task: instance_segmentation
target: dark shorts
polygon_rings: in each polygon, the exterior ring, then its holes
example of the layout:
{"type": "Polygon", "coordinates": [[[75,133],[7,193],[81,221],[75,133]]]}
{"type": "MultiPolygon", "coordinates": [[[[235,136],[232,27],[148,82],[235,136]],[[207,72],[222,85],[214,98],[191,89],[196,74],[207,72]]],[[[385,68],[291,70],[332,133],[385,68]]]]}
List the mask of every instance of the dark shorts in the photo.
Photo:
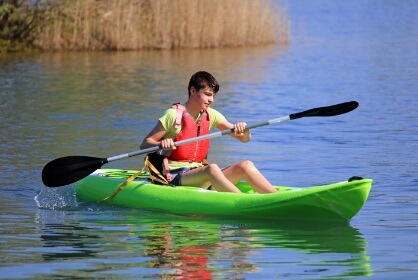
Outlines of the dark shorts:
{"type": "Polygon", "coordinates": [[[183,167],[183,168],[173,169],[175,170],[170,170],[170,173],[172,177],[170,184],[176,186],[181,186],[181,178],[183,174],[195,168],[183,167]]]}

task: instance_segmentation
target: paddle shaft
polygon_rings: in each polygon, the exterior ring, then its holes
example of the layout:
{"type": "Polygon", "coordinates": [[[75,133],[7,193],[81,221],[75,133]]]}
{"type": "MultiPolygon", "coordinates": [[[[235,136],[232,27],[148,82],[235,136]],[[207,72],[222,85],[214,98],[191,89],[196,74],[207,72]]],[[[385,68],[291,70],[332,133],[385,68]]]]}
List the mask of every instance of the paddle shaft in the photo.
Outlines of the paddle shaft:
{"type": "MultiPolygon", "coordinates": [[[[174,145],[179,146],[199,141],[218,137],[230,134],[234,132],[234,129],[229,129],[220,131],[208,134],[187,139],[175,142],[174,145]]],[[[107,158],[107,162],[110,162],[139,155],[153,152],[157,151],[162,148],[159,145],[154,147],[148,148],[135,151],[107,158]]],[[[246,130],[248,130],[268,125],[281,122],[287,121],[291,119],[290,116],[283,117],[274,119],[262,123],[251,125],[246,127],[246,130]]]]}

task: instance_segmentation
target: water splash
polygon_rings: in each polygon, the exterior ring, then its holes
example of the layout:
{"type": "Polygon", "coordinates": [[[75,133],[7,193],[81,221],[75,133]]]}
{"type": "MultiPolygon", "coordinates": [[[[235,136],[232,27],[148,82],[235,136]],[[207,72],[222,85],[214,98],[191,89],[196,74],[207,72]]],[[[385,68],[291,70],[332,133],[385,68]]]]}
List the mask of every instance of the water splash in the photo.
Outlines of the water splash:
{"type": "Polygon", "coordinates": [[[78,206],[76,197],[76,193],[74,187],[70,185],[71,186],[66,186],[58,188],[50,188],[44,187],[40,193],[34,197],[34,199],[38,207],[42,209],[46,209],[57,210],[77,208],[78,206]]]}

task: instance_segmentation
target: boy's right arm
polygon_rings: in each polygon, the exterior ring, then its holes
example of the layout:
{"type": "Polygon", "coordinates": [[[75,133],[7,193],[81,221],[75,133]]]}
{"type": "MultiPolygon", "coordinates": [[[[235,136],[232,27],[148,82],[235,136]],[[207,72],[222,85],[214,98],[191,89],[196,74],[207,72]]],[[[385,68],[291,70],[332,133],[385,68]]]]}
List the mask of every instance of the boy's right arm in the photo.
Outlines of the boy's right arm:
{"type": "Polygon", "coordinates": [[[166,133],[167,132],[159,120],[156,125],[149,133],[144,139],[140,146],[140,149],[144,149],[160,145],[163,138],[166,133]]]}
{"type": "Polygon", "coordinates": [[[171,125],[174,125],[177,116],[177,112],[174,108],[169,108],[165,113],[158,121],[156,125],[151,131],[145,138],[140,146],[140,149],[144,149],[160,145],[165,150],[171,150],[175,149],[174,142],[170,137],[164,138],[168,132],[167,128],[171,125]]]}

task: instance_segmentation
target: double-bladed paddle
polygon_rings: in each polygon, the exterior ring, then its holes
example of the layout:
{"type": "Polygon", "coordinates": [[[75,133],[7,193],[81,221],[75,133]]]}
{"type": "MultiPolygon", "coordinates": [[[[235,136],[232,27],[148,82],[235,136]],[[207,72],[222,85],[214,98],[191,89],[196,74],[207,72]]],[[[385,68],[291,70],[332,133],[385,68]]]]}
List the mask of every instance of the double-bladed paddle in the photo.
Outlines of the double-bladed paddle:
{"type": "MultiPolygon", "coordinates": [[[[42,172],[42,180],[45,186],[50,187],[58,187],[73,183],[87,176],[107,163],[114,161],[139,155],[154,152],[162,148],[159,146],[149,148],[135,151],[133,152],[107,158],[101,158],[86,156],[68,156],[55,159],[46,164],[42,172]]],[[[323,117],[341,115],[349,112],[357,108],[359,104],[355,101],[351,101],[330,106],[320,107],[311,109],[297,113],[291,114],[289,116],[273,119],[266,122],[248,126],[246,129],[251,129],[272,124],[305,117],[323,117]]],[[[196,137],[175,142],[174,144],[177,146],[230,134],[235,130],[229,129],[196,137]]]]}

